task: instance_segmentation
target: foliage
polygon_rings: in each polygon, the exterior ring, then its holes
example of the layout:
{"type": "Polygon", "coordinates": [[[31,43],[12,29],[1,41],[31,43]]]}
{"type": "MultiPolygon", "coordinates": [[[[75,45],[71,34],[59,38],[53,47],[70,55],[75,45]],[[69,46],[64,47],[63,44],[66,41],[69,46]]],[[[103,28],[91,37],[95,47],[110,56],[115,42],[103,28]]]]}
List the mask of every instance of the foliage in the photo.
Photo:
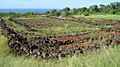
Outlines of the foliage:
{"type": "Polygon", "coordinates": [[[89,16],[89,12],[87,11],[85,11],[84,14],[84,16],[89,16]]]}
{"type": "Polygon", "coordinates": [[[96,13],[100,10],[99,9],[97,5],[93,5],[88,8],[90,13],[96,13]]]}
{"type": "Polygon", "coordinates": [[[3,16],[8,17],[10,16],[11,17],[20,17],[22,15],[17,13],[11,12],[9,13],[0,13],[0,17],[5,17],[3,16]]]}
{"type": "Polygon", "coordinates": [[[59,11],[52,12],[52,13],[50,12],[45,15],[51,14],[51,16],[64,16],[75,15],[79,15],[77,14],[82,15],[82,14],[88,16],[90,14],[96,14],[94,13],[101,14],[120,14],[119,10],[120,12],[120,3],[118,2],[114,2],[112,3],[111,3],[107,5],[100,4],[99,6],[97,5],[92,5],[88,8],[86,7],[80,8],[76,8],[70,9],[69,7],[65,7],[65,8],[59,11]],[[53,13],[55,13],[56,13],[59,12],[59,15],[53,13]]]}
{"type": "Polygon", "coordinates": [[[62,11],[61,14],[61,16],[68,16],[70,14],[68,12],[64,11],[62,11]]]}
{"type": "Polygon", "coordinates": [[[0,13],[0,17],[6,16],[15,17],[22,17],[37,16],[45,15],[50,16],[62,16],[77,15],[83,15],[81,14],[85,15],[92,14],[97,14],[95,13],[100,14],[115,14],[119,15],[120,13],[120,2],[113,2],[107,5],[101,4],[99,6],[97,5],[91,5],[91,6],[87,8],[88,7],[79,8],[75,8],[71,9],[68,7],[62,8],[64,9],[59,10],[53,9],[55,10],[48,11],[45,13],[38,13],[30,12],[22,14],[12,12],[8,13],[0,13]]]}
{"type": "Polygon", "coordinates": [[[77,14],[75,15],[79,14],[82,15],[80,14],[85,14],[83,13],[87,11],[85,10],[88,10],[88,13],[91,14],[97,13],[98,14],[102,14],[100,13],[105,14],[120,14],[119,10],[120,12],[120,3],[118,2],[114,2],[112,3],[111,3],[107,5],[100,4],[99,6],[97,5],[92,5],[88,8],[84,7],[82,8],[76,8],[78,9],[74,8],[71,13],[72,14],[74,15],[77,14]]]}
{"type": "Polygon", "coordinates": [[[0,54],[0,66],[5,67],[120,67],[120,63],[119,65],[120,59],[119,60],[120,56],[120,46],[117,46],[117,47],[105,49],[103,49],[98,52],[92,52],[87,54],[81,55],[75,55],[71,57],[67,57],[62,59],[54,60],[52,59],[48,61],[44,60],[38,60],[34,58],[31,57],[29,60],[29,58],[21,57],[17,57],[13,55],[9,54],[0,54]]]}
{"type": "Polygon", "coordinates": [[[22,13],[24,14],[19,13],[11,12],[9,13],[0,13],[0,17],[24,17],[35,16],[40,15],[42,14],[32,12],[22,13]]]}

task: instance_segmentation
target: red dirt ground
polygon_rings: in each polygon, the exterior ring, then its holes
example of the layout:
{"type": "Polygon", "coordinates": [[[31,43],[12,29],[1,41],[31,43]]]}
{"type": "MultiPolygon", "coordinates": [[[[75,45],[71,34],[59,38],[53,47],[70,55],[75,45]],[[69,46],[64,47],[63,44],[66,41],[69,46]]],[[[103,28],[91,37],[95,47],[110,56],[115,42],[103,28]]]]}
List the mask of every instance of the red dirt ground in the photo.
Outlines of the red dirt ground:
{"type": "Polygon", "coordinates": [[[89,37],[87,34],[79,34],[79,35],[67,37],[56,38],[52,38],[49,40],[53,41],[51,40],[56,40],[60,42],[65,42],[69,40],[69,41],[76,40],[89,37]]]}

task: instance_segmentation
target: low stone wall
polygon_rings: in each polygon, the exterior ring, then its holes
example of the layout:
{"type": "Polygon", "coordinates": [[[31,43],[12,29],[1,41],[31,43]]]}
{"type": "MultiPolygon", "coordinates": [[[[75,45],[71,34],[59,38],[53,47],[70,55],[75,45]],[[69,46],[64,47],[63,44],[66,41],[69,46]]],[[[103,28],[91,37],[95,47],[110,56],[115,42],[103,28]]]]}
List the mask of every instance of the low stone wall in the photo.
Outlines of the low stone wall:
{"type": "Polygon", "coordinates": [[[39,36],[37,36],[33,37],[30,41],[24,34],[13,32],[15,31],[7,27],[3,20],[1,18],[0,23],[0,27],[1,27],[3,31],[2,31],[5,36],[8,37],[8,43],[10,50],[10,52],[16,55],[17,55],[21,56],[19,55],[32,56],[30,55],[37,57],[43,58],[46,59],[51,58],[51,59],[60,57],[64,57],[68,55],[72,55],[71,56],[75,54],[76,53],[85,53],[86,51],[93,50],[97,50],[103,47],[104,46],[108,46],[120,43],[119,40],[120,42],[120,36],[118,35],[116,35],[117,38],[112,40],[110,39],[105,40],[103,44],[103,45],[96,44],[84,43],[76,43],[69,41],[68,40],[63,43],[67,42],[66,43],[68,44],[65,44],[61,43],[56,39],[51,40],[49,37],[39,36]]]}

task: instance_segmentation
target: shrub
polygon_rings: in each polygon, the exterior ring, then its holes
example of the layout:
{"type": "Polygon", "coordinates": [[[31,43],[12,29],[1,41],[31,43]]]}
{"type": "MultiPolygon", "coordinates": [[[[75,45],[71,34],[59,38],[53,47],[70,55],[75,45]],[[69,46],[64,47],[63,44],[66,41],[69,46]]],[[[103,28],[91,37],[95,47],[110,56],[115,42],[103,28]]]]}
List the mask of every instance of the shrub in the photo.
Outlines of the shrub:
{"type": "Polygon", "coordinates": [[[89,13],[88,12],[84,12],[83,16],[84,15],[85,16],[89,16],[89,13]]]}

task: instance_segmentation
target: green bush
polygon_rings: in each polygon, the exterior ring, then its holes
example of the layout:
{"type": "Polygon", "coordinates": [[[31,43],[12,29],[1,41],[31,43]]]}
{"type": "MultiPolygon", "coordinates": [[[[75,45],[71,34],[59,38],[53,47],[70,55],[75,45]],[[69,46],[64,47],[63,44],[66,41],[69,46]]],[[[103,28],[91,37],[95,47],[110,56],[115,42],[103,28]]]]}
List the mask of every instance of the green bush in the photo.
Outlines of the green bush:
{"type": "Polygon", "coordinates": [[[86,12],[85,11],[84,16],[89,16],[89,14],[90,13],[86,12]]]}

